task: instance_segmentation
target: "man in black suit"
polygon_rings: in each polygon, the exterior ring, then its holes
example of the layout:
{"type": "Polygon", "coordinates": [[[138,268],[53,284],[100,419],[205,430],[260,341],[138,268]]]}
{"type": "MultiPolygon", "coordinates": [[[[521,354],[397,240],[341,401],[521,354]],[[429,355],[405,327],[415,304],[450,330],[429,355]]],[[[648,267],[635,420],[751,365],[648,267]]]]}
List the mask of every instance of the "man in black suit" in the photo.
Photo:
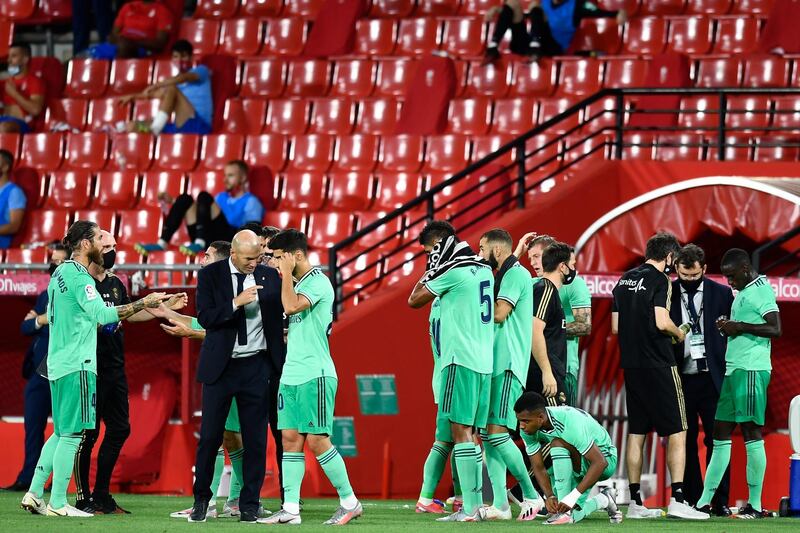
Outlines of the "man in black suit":
{"type": "Polygon", "coordinates": [[[237,401],[244,447],[243,466],[244,478],[240,498],[240,521],[254,523],[258,517],[259,496],[265,474],[266,458],[266,436],[269,407],[268,383],[273,376],[280,375],[285,357],[285,346],[283,338],[283,308],[281,302],[281,282],[277,270],[260,265],[262,252],[258,236],[250,230],[242,230],[233,237],[230,260],[213,263],[199,271],[197,289],[198,322],[206,331],[198,365],[197,378],[202,384],[202,420],[195,467],[194,503],[189,522],[205,522],[212,494],[210,488],[216,454],[222,441],[225,421],[233,398],[237,401]]]}
{"type": "MultiPolygon", "coordinates": [[[[699,432],[698,417],[702,422],[705,434],[706,464],[710,460],[713,447],[713,431],[716,408],[725,371],[726,337],[720,334],[714,323],[720,316],[729,317],[733,300],[732,290],[705,277],[706,268],[705,253],[701,248],[693,244],[688,244],[681,249],[676,262],[678,279],[673,282],[671,309],[672,321],[677,324],[690,324],[692,328],[684,342],[675,344],[676,362],[681,375],[688,427],[686,438],[686,461],[684,479],[684,496],[693,506],[703,492],[703,481],[700,469],[697,441],[699,432]]],[[[727,505],[728,499],[730,474],[728,469],[721,483],[712,504],[712,512],[719,516],[730,516],[731,512],[727,505]]]]}

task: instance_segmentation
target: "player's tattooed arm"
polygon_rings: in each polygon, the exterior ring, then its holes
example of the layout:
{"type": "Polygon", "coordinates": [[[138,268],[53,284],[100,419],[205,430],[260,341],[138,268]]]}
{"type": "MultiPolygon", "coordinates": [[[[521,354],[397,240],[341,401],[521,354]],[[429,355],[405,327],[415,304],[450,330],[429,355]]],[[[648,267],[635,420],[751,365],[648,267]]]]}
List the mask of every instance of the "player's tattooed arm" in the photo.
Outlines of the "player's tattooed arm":
{"type": "Polygon", "coordinates": [[[591,308],[585,308],[573,309],[574,317],[574,321],[566,325],[566,331],[568,338],[573,338],[590,335],[591,331],[591,308]]]}
{"type": "Polygon", "coordinates": [[[149,294],[143,298],[132,303],[116,307],[120,320],[124,320],[145,309],[146,308],[154,308],[159,306],[161,302],[171,297],[162,291],[149,294]]]}

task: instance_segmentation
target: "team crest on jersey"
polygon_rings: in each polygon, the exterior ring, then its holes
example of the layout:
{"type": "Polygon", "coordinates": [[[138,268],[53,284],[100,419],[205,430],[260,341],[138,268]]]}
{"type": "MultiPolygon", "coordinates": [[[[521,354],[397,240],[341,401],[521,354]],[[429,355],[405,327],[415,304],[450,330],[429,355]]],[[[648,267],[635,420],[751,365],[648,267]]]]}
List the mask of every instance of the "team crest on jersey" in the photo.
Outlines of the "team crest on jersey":
{"type": "Polygon", "coordinates": [[[119,290],[117,287],[113,287],[111,290],[113,296],[115,300],[119,300],[120,298],[119,290]]]}
{"type": "Polygon", "coordinates": [[[85,291],[86,297],[88,301],[94,300],[97,296],[95,289],[92,285],[88,284],[85,287],[85,291]]]}

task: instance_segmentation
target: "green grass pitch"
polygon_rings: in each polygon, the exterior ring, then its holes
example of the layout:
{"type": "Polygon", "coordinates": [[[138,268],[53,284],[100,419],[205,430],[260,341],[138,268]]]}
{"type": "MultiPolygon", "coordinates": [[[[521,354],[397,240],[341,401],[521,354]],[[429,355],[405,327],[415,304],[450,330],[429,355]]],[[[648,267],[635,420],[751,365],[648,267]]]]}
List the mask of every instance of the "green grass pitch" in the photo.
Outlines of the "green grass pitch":
{"type": "MultiPolygon", "coordinates": [[[[215,519],[203,524],[190,524],[184,520],[170,519],[168,513],[190,507],[192,499],[187,497],[124,495],[116,495],[117,501],[133,513],[129,515],[98,516],[88,519],[66,519],[30,515],[19,508],[22,493],[0,493],[0,532],[85,532],[101,531],[105,533],[124,532],[146,533],[180,531],[236,531],[270,527],[262,525],[244,525],[233,519],[215,519]]],[[[542,531],[542,520],[520,523],[516,522],[467,524],[443,524],[435,522],[434,516],[414,513],[412,501],[393,500],[387,501],[364,500],[365,516],[346,527],[362,531],[417,533],[464,530],[518,531],[531,528],[542,531]]],[[[561,526],[562,529],[595,532],[627,531],[632,532],[677,532],[696,531],[706,533],[765,531],[800,531],[800,519],[780,518],[751,521],[728,519],[714,519],[702,522],[662,519],[646,521],[626,521],[618,525],[609,524],[604,513],[598,512],[582,522],[572,526],[561,526]]],[[[302,531],[330,531],[329,527],[320,525],[333,513],[338,502],[332,499],[322,500],[306,500],[304,505],[302,531]]],[[[264,500],[267,509],[274,510],[279,505],[275,500],[264,500]]]]}

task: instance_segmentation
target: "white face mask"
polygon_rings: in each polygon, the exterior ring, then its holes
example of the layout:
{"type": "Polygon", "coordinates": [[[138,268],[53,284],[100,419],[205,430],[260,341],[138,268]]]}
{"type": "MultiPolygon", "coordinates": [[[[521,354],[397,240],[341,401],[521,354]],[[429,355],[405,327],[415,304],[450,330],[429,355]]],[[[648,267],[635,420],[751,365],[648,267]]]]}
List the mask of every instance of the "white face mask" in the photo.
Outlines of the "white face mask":
{"type": "Polygon", "coordinates": [[[19,74],[21,70],[20,66],[16,65],[9,65],[7,68],[8,73],[12,76],[15,76],[19,74]]]}

